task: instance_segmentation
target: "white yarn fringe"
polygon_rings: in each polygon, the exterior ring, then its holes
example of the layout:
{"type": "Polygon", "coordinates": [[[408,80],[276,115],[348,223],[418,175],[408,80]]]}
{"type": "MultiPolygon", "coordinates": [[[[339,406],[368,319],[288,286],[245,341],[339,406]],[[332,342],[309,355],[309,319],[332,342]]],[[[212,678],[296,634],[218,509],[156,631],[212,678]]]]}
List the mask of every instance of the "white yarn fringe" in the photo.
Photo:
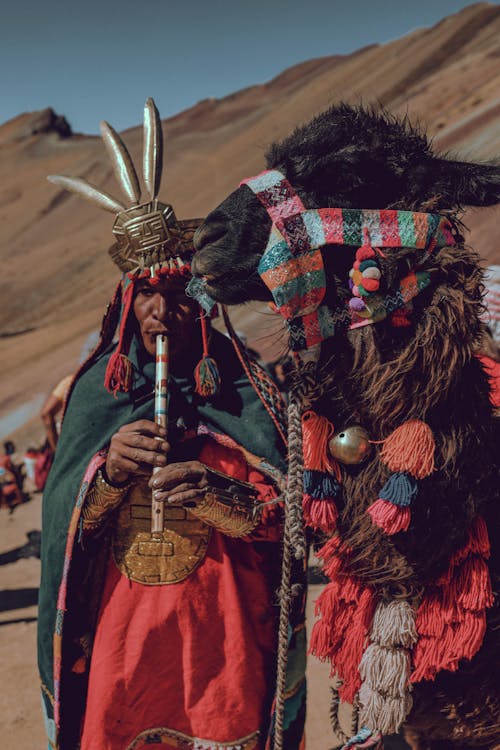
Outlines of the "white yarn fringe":
{"type": "Polygon", "coordinates": [[[365,651],[359,666],[362,683],[359,691],[360,713],[360,724],[385,734],[397,733],[412,707],[411,688],[409,681],[411,665],[409,649],[414,645],[418,637],[415,625],[415,612],[406,601],[394,600],[388,603],[380,602],[375,611],[370,637],[371,643],[365,651]]]}

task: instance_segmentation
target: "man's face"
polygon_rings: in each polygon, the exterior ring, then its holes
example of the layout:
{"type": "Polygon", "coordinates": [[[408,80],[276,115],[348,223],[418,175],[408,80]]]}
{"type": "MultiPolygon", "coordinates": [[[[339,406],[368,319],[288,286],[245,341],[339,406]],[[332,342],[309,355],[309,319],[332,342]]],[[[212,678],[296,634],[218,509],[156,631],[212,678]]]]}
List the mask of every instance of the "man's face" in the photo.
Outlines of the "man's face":
{"type": "Polygon", "coordinates": [[[140,334],[145,348],[150,355],[155,356],[156,350],[156,335],[161,334],[167,335],[169,342],[169,353],[174,358],[184,351],[198,349],[200,336],[197,330],[196,319],[199,314],[199,309],[197,303],[185,295],[185,281],[160,278],[159,284],[151,285],[148,279],[142,279],[137,282],[133,306],[133,310],[138,323],[140,334]]]}

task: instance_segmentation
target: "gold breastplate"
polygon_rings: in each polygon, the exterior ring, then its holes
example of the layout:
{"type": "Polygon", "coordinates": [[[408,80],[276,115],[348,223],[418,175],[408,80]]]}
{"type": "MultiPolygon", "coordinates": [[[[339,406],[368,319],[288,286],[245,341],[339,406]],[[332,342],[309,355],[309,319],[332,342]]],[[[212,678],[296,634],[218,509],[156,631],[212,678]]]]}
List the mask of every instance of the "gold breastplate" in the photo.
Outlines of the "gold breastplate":
{"type": "Polygon", "coordinates": [[[201,563],[206,554],[212,528],[197,519],[184,508],[165,505],[164,518],[164,527],[162,539],[154,541],[151,537],[151,490],[145,482],[131,487],[127,497],[120,507],[112,541],[112,551],[115,562],[121,573],[133,581],[148,585],[162,585],[183,581],[201,563]]]}

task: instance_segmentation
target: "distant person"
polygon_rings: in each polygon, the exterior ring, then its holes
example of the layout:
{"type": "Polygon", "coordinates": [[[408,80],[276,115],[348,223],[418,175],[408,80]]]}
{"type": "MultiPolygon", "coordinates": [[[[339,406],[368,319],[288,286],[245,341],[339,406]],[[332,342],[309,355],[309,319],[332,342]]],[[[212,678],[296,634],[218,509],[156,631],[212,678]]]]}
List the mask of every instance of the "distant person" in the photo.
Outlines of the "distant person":
{"type": "MultiPolygon", "coordinates": [[[[73,374],[69,374],[60,380],[43,405],[40,415],[45,427],[46,440],[54,454],[57,446],[60,429],[61,416],[66,397],[73,378],[73,374]]],[[[82,364],[90,355],[95,348],[99,340],[99,335],[98,331],[93,331],[88,337],[85,342],[80,353],[79,364],[82,364]]]]}
{"type": "Polygon", "coordinates": [[[59,435],[60,425],[60,415],[62,412],[66,396],[74,375],[70,374],[62,378],[54,388],[45,402],[40,413],[45,429],[46,439],[54,454],[56,449],[59,435]]]}
{"type": "Polygon", "coordinates": [[[14,444],[10,441],[6,441],[3,445],[3,454],[0,455],[0,507],[7,507],[11,513],[13,509],[23,502],[22,487],[22,480],[19,471],[19,467],[15,467],[12,457],[15,451],[14,444]]]}

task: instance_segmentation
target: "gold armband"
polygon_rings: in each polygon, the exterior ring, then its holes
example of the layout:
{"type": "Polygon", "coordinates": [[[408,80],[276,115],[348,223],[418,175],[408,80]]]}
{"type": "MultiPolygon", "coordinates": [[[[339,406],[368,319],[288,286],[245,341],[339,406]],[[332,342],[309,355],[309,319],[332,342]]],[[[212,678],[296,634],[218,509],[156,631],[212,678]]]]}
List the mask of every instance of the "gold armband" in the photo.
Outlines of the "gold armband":
{"type": "Polygon", "coordinates": [[[129,484],[119,487],[109,484],[104,477],[101,469],[99,469],[87,494],[82,510],[83,530],[95,530],[104,522],[109,513],[119,506],[123,499],[129,488],[129,484]]]}
{"type": "Polygon", "coordinates": [[[196,501],[193,507],[189,507],[189,511],[199,519],[228,536],[236,538],[250,534],[259,523],[261,514],[261,504],[256,502],[251,505],[242,505],[226,494],[210,488],[201,499],[196,501]]]}

